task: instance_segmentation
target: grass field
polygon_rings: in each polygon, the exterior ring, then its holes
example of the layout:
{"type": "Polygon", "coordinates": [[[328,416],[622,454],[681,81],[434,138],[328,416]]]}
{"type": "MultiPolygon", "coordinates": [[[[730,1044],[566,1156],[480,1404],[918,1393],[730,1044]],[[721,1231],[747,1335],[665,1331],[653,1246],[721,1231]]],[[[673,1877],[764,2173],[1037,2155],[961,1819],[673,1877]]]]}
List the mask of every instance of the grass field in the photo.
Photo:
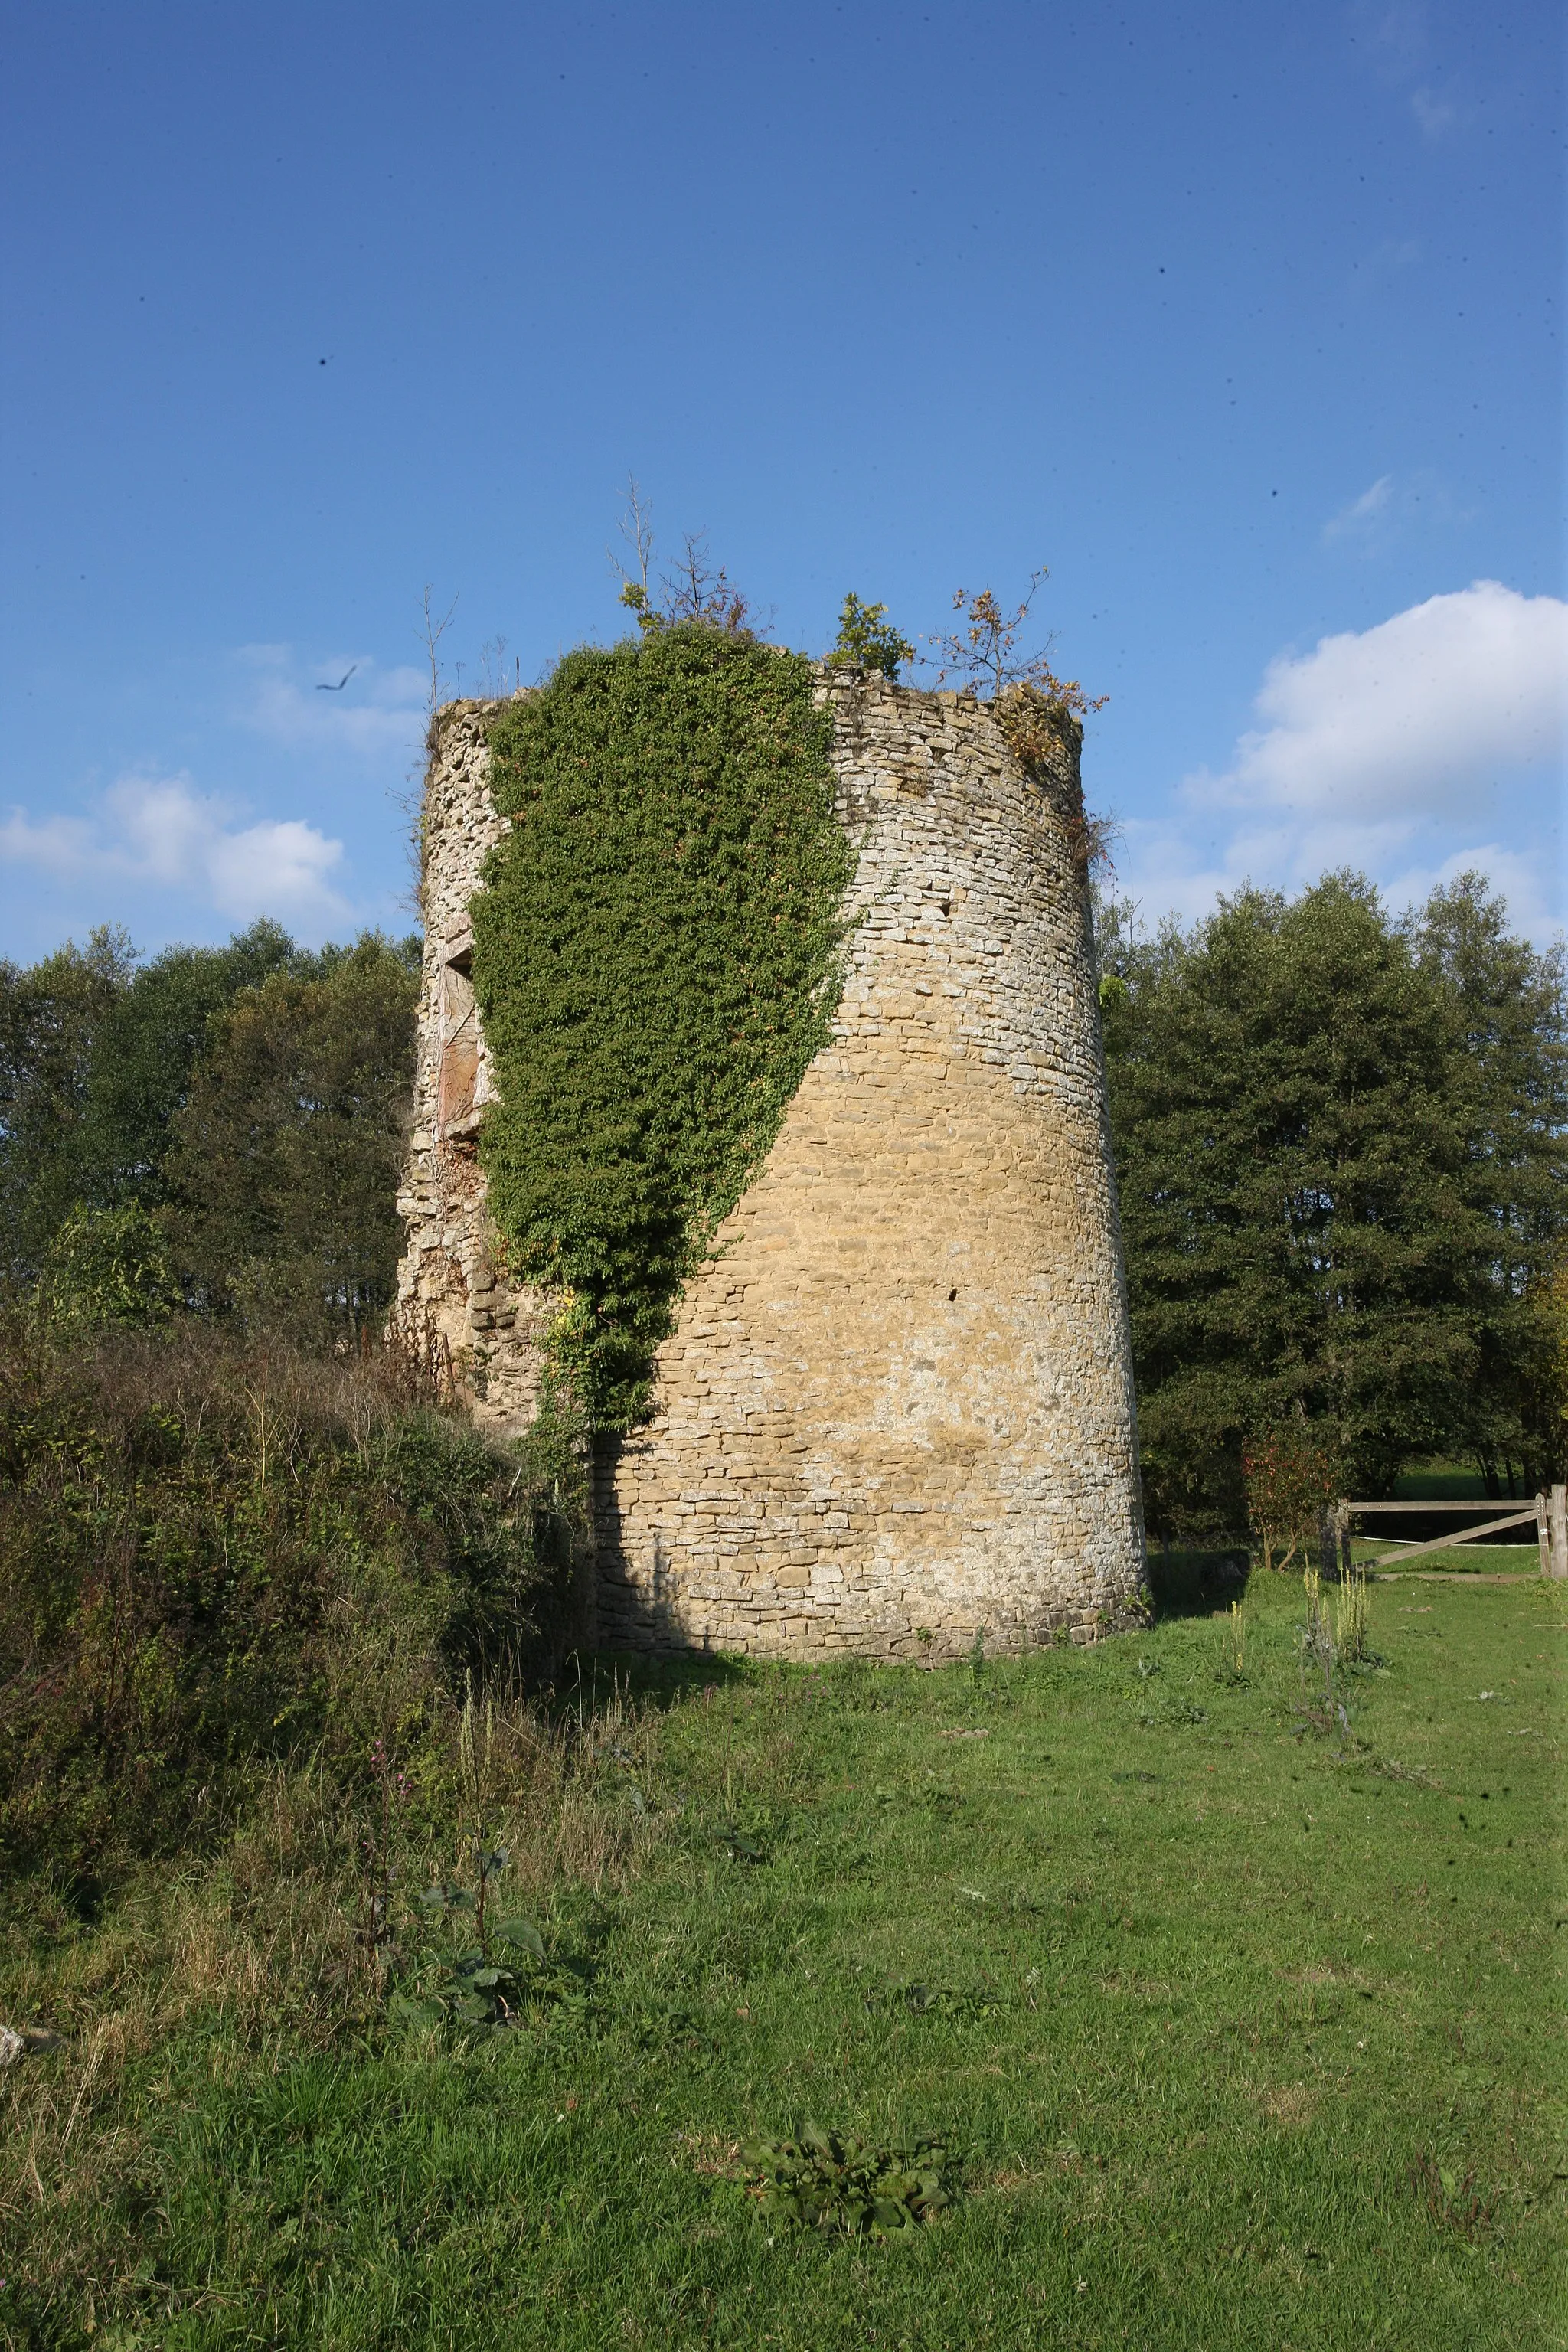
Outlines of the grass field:
{"type": "MultiPolygon", "coordinates": [[[[1458,1545],[1428,1554],[1410,1563],[1411,1568],[1426,1573],[1443,1572],[1465,1575],[1539,1576],[1539,1547],[1532,1529],[1529,1545],[1479,1544],[1458,1545]]],[[[1373,1542],[1352,1538],[1353,1558],[1358,1564],[1374,1568],[1378,1559],[1397,1548],[1394,1538],[1383,1537],[1373,1542]]],[[[1390,1570],[1390,1583],[1398,1580],[1398,1567],[1390,1570]]]]}
{"type": "Polygon", "coordinates": [[[0,2343],[61,2347],[1535,2347],[1563,2343],[1562,1694],[1568,1612],[1561,1587],[1406,1580],[1373,1590],[1371,1664],[1340,1677],[1347,1729],[1301,1678],[1299,1583],[1254,1579],[1238,1675],[1226,1616],[1193,1613],[1099,1646],[954,1669],[643,1670],[629,1706],[593,1680],[518,1804],[509,1882],[550,1948],[524,2026],[475,2041],[360,2021],[336,1981],[323,1885],[237,1853],[226,1874],[142,1885],[87,1927],[39,1899],[13,1906],[0,1982],[0,2018],[58,2026],[67,2044],[0,2075],[0,2343]],[[934,2138],[958,2194],[920,2229],[853,2241],[786,2228],[747,2188],[742,2145],[810,2120],[889,2150],[934,2138]]]}

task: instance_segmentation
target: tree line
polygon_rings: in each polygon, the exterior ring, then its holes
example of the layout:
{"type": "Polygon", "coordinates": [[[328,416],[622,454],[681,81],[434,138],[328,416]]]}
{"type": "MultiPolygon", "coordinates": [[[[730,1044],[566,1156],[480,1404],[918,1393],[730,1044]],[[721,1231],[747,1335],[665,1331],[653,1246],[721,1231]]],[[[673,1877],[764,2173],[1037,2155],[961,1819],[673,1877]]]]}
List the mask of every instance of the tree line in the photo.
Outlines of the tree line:
{"type": "MultiPolygon", "coordinates": [[[[1393,916],[1363,878],[1342,874],[1290,898],[1249,888],[1196,924],[1142,931],[1131,905],[1101,898],[1096,909],[1110,1108],[1131,1303],[1147,1518],[1156,1538],[1198,1544],[1247,1527],[1248,1455],[1310,1453],[1339,1492],[1382,1495],[1410,1462],[1443,1454],[1475,1464],[1492,1492],[1528,1490],[1563,1473],[1568,1398],[1568,1041],[1563,956],[1519,939],[1480,877],[1465,875],[1409,916],[1393,916]]],[[[26,969],[0,962],[0,1268],[14,1289],[84,1293],[104,1317],[192,1308],[219,1318],[287,1317],[334,1338],[377,1327],[392,1300],[401,1231],[395,1210],[414,1069],[419,943],[374,936],[312,953],[265,921],[216,949],[175,947],[142,962],[121,933],[101,930],[26,969]]]]}
{"type": "Polygon", "coordinates": [[[1518,939],[1481,877],[1468,874],[1397,919],[1361,877],[1332,874],[1294,898],[1247,888],[1195,925],[1140,933],[1127,904],[1101,905],[1098,922],[1108,1076],[1130,1295],[1147,1517],[1153,1533],[1195,1543],[1246,1528],[1247,1454],[1315,1448],[1327,1491],[1378,1496],[1410,1462],[1442,1454],[1475,1464],[1491,1492],[1528,1490],[1564,1473],[1567,1055],[1563,957],[1518,939]]]}
{"type": "Polygon", "coordinates": [[[265,920],[217,948],[174,947],[142,962],[122,932],[103,929],[26,969],[0,961],[0,1270],[14,1288],[86,1291],[105,1315],[129,1319],[174,1303],[222,1316],[248,1312],[342,1335],[379,1321],[392,1302],[401,1230],[395,1205],[412,1090],[420,943],[365,934],[353,944],[308,951],[265,920]]]}

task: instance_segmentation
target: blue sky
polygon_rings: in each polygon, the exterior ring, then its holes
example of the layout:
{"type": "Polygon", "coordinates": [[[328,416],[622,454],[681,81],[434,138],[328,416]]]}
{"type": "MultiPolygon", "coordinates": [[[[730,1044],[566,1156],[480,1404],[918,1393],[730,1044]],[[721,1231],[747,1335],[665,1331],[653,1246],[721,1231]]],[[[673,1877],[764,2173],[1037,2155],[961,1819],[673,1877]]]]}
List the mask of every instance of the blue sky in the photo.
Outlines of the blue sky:
{"type": "Polygon", "coordinates": [[[626,476],[640,479],[666,552],[696,529],[792,646],[822,651],[846,589],[885,601],[908,635],[940,631],[958,587],[1016,595],[1037,563],[1058,667],[1110,698],[1085,747],[1089,800],[1121,819],[1120,877],[1151,919],[1251,877],[1292,887],[1331,865],[1362,866],[1398,899],[1479,862],[1539,938],[1563,921],[1561,16],[1546,0],[1339,5],[5,5],[0,412],[0,952],[25,961],[97,921],[121,920],[144,950],[273,913],[308,939],[408,923],[405,799],[423,721],[421,595],[457,610],[442,647],[447,690],[480,685],[487,642],[531,681],[569,644],[616,632],[611,543],[626,476]]]}

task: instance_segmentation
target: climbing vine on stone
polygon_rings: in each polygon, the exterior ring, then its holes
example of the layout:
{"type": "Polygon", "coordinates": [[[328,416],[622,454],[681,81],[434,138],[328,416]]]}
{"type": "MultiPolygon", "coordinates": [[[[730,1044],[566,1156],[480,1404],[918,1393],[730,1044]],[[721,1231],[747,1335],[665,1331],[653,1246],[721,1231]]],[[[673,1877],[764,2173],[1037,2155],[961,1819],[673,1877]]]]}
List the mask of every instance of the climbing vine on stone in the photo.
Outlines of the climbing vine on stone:
{"type": "Polygon", "coordinates": [[[491,855],[475,906],[475,985],[500,1086],[480,1139],[490,1203],[513,1277],[553,1286],[563,1297],[550,1350],[555,1382],[596,1427],[626,1429],[647,1414],[654,1349],[668,1330],[680,1287],[775,1138],[786,1107],[829,1029],[839,988],[840,910],[853,860],[833,809],[829,717],[813,709],[810,666],[802,658],[700,623],[668,625],[631,643],[569,654],[540,693],[508,709],[492,730],[491,788],[512,829],[491,855]]]}

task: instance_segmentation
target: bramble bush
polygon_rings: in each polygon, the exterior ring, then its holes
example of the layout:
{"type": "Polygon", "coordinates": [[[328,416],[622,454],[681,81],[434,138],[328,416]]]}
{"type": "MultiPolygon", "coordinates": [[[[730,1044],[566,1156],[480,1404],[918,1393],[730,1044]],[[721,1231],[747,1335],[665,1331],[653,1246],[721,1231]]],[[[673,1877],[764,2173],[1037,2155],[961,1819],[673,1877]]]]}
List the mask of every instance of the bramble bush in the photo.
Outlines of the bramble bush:
{"type": "Polygon", "coordinates": [[[0,1866],[48,1871],[63,1881],[99,1879],[138,1856],[216,1843],[263,1775],[311,1757],[353,1796],[379,1739],[417,1780],[449,1744],[455,1685],[466,1668],[523,1662],[562,1625],[572,1567],[577,1455],[569,1433],[542,1424],[526,1454],[498,1451],[460,1418],[437,1411],[391,1350],[334,1360],[183,1315],[169,1331],[83,1328],[13,1308],[0,1321],[0,1866]]]}

